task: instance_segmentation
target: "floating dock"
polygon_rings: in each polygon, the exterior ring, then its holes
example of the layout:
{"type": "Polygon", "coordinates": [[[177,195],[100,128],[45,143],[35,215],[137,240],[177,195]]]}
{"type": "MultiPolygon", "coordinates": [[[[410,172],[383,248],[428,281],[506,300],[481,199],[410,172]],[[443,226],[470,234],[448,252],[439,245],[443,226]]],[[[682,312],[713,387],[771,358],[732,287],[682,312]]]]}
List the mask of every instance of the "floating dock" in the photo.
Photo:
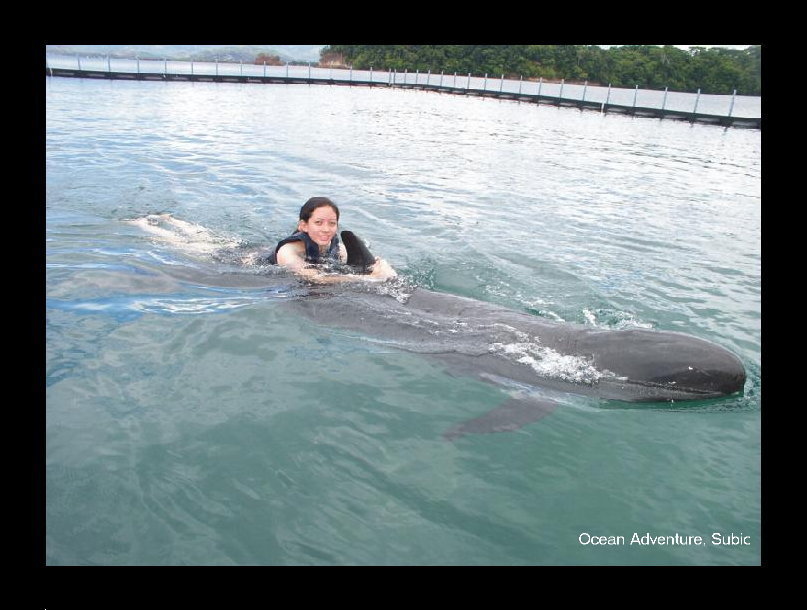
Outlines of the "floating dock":
{"type": "MultiPolygon", "coordinates": [[[[724,126],[761,129],[761,117],[748,117],[714,114],[676,109],[632,105],[541,94],[537,93],[525,93],[487,88],[487,77],[483,88],[449,86],[441,84],[425,83],[408,82],[404,73],[404,82],[397,82],[398,73],[385,81],[354,79],[352,69],[349,78],[339,78],[318,76],[304,75],[273,74],[248,74],[194,72],[192,65],[190,71],[126,71],[55,67],[46,65],[46,76],[99,79],[155,81],[278,84],[335,85],[360,86],[412,89],[469,96],[484,97],[597,111],[603,113],[615,113],[648,118],[669,119],[724,126]]],[[[336,70],[342,74],[348,70],[336,70]]]]}

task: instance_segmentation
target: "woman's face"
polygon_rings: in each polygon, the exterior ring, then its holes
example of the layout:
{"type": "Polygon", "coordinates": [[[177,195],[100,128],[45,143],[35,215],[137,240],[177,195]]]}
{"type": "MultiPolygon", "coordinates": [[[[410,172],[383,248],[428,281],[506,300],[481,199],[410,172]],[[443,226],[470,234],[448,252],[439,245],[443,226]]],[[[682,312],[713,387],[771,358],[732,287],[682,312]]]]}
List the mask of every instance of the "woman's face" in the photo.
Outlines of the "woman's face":
{"type": "Polygon", "coordinates": [[[325,205],[315,209],[307,222],[302,220],[297,224],[300,230],[306,232],[313,241],[321,246],[328,246],[338,229],[338,220],[335,210],[329,206],[325,205]]]}

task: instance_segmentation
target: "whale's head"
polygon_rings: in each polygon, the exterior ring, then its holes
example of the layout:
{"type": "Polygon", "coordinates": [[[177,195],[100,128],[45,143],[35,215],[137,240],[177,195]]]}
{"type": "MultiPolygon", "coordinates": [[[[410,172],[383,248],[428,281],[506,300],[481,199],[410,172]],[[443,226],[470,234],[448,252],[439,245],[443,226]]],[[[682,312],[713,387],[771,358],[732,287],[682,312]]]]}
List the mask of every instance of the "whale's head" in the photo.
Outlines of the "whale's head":
{"type": "Polygon", "coordinates": [[[589,353],[596,367],[613,373],[617,380],[623,380],[625,399],[637,401],[697,400],[719,398],[743,391],[746,379],[745,367],[740,359],[727,349],[708,341],[679,333],[643,330],[594,332],[578,343],[578,348],[589,353]]]}

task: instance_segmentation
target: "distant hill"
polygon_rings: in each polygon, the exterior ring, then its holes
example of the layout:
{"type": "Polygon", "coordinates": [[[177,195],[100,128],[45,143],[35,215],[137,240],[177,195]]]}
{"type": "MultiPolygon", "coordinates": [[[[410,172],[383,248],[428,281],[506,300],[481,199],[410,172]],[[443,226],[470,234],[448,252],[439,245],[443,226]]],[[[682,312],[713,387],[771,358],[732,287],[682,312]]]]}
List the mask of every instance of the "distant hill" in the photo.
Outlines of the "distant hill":
{"type": "Polygon", "coordinates": [[[320,50],[327,45],[46,45],[46,50],[50,52],[73,55],[104,56],[127,58],[206,61],[239,62],[253,62],[259,54],[276,55],[284,62],[318,62],[320,57],[320,50]]]}

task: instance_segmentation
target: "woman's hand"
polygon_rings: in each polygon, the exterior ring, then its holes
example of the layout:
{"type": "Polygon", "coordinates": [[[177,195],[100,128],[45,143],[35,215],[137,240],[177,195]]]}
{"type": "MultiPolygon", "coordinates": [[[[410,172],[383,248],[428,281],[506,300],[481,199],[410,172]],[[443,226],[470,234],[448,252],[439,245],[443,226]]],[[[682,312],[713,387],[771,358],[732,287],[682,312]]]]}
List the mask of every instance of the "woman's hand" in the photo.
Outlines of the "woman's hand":
{"type": "Polygon", "coordinates": [[[383,259],[376,257],[375,262],[372,267],[369,277],[377,279],[386,279],[398,276],[397,272],[383,259]]]}

